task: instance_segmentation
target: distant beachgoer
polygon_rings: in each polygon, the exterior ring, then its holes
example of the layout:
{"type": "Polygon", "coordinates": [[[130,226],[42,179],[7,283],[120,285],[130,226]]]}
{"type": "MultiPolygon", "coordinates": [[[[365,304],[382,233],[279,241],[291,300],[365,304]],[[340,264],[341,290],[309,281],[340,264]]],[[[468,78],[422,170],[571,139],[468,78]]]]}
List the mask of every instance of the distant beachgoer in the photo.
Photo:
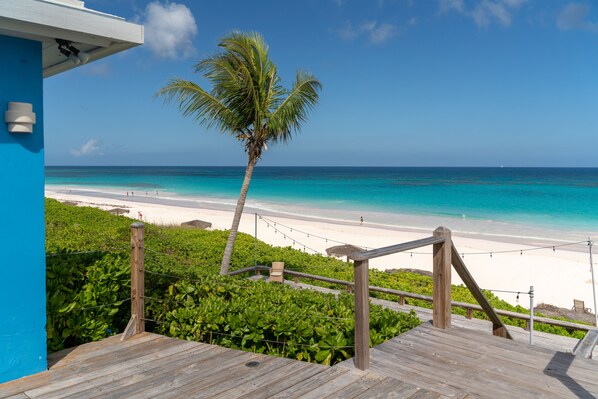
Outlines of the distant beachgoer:
{"type": "Polygon", "coordinates": [[[127,190],[126,195],[129,196],[129,192],[127,190]]]}
{"type": "Polygon", "coordinates": [[[363,216],[361,216],[360,219],[360,225],[364,224],[363,223],[363,216]]]}
{"type": "Polygon", "coordinates": [[[148,191],[146,191],[146,195],[148,195],[148,191]]]}
{"type": "Polygon", "coordinates": [[[158,195],[158,191],[156,191],[156,195],[158,195]]]}
{"type": "Polygon", "coordinates": [[[141,221],[143,217],[142,213],[140,212],[138,212],[138,219],[141,221]]]}
{"type": "Polygon", "coordinates": [[[134,192],[131,192],[131,196],[134,196],[134,192]]]}

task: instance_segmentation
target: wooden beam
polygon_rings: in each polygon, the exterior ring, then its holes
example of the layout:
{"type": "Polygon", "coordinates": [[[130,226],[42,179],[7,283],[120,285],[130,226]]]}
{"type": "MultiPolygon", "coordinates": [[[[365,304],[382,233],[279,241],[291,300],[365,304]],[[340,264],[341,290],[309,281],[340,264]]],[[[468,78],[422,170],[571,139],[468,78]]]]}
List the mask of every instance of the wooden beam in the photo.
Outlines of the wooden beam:
{"type": "Polygon", "coordinates": [[[120,341],[123,341],[127,339],[135,334],[136,316],[132,315],[120,338],[120,341]]]}
{"type": "Polygon", "coordinates": [[[134,323],[134,330],[133,334],[137,334],[145,331],[144,306],[144,224],[140,222],[136,222],[131,225],[131,319],[135,318],[134,323]]]}
{"type": "Polygon", "coordinates": [[[452,245],[451,240],[451,231],[445,227],[439,227],[433,232],[434,237],[440,242],[433,245],[433,326],[442,329],[449,329],[451,326],[451,249],[452,245]]]}
{"type": "Polygon", "coordinates": [[[592,358],[592,355],[594,348],[598,343],[598,329],[593,329],[588,331],[583,339],[579,341],[572,352],[574,356],[579,356],[585,358],[592,358]]]}
{"type": "Polygon", "coordinates": [[[370,342],[369,325],[369,292],[368,288],[369,284],[368,263],[367,259],[362,261],[355,261],[354,271],[355,289],[354,299],[355,301],[355,367],[361,370],[365,370],[369,368],[370,358],[370,350],[369,346],[370,342]]]}
{"type": "Polygon", "coordinates": [[[506,327],[498,315],[492,307],[484,295],[472,276],[469,272],[459,254],[456,248],[452,245],[452,264],[455,269],[464,283],[482,308],[493,324],[493,335],[500,336],[506,338],[513,339],[506,327]]]}
{"type": "Polygon", "coordinates": [[[405,251],[443,242],[443,238],[439,237],[429,237],[426,238],[408,242],[367,251],[351,253],[348,257],[356,261],[366,260],[405,251]]]}

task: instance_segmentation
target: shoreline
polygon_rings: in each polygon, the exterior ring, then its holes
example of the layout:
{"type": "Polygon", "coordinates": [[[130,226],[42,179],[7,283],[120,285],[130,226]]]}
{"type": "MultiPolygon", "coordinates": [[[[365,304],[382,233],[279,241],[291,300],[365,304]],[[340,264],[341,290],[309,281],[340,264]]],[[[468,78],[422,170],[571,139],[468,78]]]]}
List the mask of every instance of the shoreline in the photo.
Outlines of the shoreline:
{"type": "MultiPolygon", "coordinates": [[[[465,263],[480,286],[485,289],[515,291],[522,292],[518,301],[516,294],[495,292],[497,296],[514,305],[519,304],[529,308],[528,290],[533,284],[535,292],[535,304],[546,303],[570,309],[574,299],[584,300],[586,307],[594,308],[593,301],[587,239],[577,236],[576,240],[555,239],[554,231],[543,237],[520,236],[504,234],[492,235],[487,233],[463,232],[453,230],[453,240],[460,253],[464,254],[465,263]],[[578,241],[582,243],[560,247],[563,243],[578,241]],[[544,246],[549,247],[544,249],[529,249],[544,246]]],[[[254,236],[256,220],[255,212],[273,222],[258,218],[258,239],[275,246],[293,246],[298,249],[304,249],[310,253],[317,252],[325,254],[326,247],[347,243],[371,249],[431,236],[433,229],[368,222],[368,218],[361,226],[358,215],[350,220],[339,218],[291,214],[269,209],[258,209],[250,201],[245,208],[239,230],[254,236]],[[271,222],[277,223],[276,230],[271,222]]],[[[118,207],[130,209],[129,217],[137,220],[138,212],[142,213],[144,222],[166,225],[179,225],[183,222],[195,219],[201,219],[212,223],[212,229],[228,230],[232,221],[235,203],[224,203],[216,198],[199,199],[174,196],[170,193],[162,193],[157,196],[148,193],[129,197],[116,190],[101,191],[62,186],[46,186],[46,196],[62,201],[76,201],[82,206],[91,206],[103,209],[118,207]]],[[[370,267],[382,270],[396,268],[412,268],[432,271],[431,248],[422,248],[418,251],[397,254],[371,260],[370,267]]],[[[453,285],[462,283],[457,275],[453,272],[453,285]]]]}

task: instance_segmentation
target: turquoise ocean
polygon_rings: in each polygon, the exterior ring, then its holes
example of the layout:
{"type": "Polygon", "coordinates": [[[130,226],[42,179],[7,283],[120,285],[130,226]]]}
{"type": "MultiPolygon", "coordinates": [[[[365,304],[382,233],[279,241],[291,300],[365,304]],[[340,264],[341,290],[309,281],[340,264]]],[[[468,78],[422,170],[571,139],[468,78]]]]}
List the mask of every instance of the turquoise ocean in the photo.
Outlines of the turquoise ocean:
{"type": "MultiPolygon", "coordinates": [[[[598,168],[500,168],[374,167],[256,167],[247,199],[247,211],[279,213],[357,221],[362,215],[366,222],[417,228],[428,228],[442,224],[463,232],[531,236],[550,236],[561,233],[564,240],[570,237],[582,238],[598,234],[598,168]]],[[[125,198],[127,192],[134,192],[138,199],[188,206],[208,206],[230,208],[235,204],[244,176],[244,167],[54,167],[46,167],[46,186],[74,192],[78,190],[121,198],[125,198]]]]}

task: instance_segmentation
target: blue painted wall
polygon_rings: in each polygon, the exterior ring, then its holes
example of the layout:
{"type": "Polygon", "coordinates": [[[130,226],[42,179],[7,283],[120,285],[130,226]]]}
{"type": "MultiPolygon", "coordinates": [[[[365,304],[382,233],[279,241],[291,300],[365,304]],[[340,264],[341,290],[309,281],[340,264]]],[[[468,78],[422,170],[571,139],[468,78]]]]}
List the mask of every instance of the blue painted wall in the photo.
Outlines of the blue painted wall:
{"type": "Polygon", "coordinates": [[[42,48],[40,42],[8,37],[0,35],[0,153],[0,383],[45,370],[47,366],[46,353],[46,310],[45,256],[43,112],[42,48]],[[10,101],[32,103],[37,121],[31,134],[9,134],[4,120],[4,114],[10,101]]]}

